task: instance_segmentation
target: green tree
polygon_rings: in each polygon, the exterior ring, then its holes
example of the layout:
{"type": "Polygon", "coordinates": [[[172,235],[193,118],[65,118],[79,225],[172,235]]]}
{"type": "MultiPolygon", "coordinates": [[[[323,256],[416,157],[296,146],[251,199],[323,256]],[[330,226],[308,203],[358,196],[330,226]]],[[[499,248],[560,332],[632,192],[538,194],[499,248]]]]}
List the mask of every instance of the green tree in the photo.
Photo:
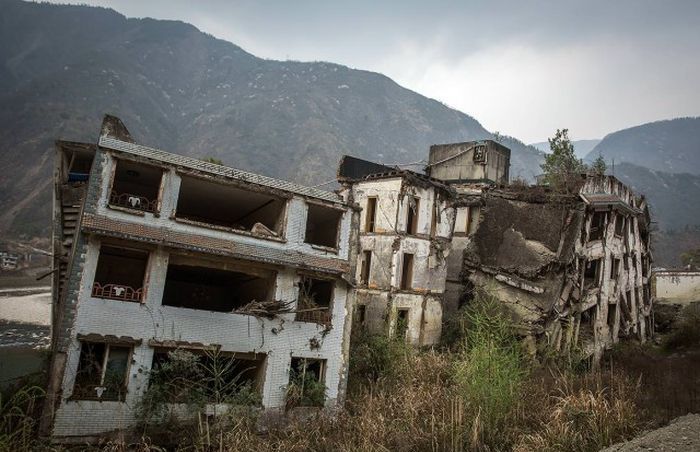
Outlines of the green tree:
{"type": "Polygon", "coordinates": [[[599,155],[594,161],[591,167],[592,172],[597,176],[604,176],[607,169],[607,166],[605,161],[601,154],[599,154],[599,155]]]}
{"type": "Polygon", "coordinates": [[[541,167],[544,173],[545,182],[558,191],[562,191],[571,192],[577,189],[578,182],[581,174],[586,171],[586,167],[580,159],[577,159],[574,153],[574,147],[568,136],[568,129],[557,130],[555,136],[548,139],[551,151],[551,153],[545,157],[545,160],[541,167]]]}

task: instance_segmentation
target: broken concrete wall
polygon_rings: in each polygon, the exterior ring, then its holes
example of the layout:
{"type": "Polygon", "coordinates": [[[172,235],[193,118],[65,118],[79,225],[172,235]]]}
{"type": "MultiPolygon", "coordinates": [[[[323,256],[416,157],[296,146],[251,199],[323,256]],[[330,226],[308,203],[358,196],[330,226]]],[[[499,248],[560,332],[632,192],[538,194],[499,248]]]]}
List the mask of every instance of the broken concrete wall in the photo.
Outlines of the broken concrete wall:
{"type": "Polygon", "coordinates": [[[510,150],[496,142],[489,140],[484,141],[434,145],[430,147],[429,160],[427,172],[430,176],[447,182],[470,181],[477,181],[486,180],[497,183],[509,183],[510,150]]]}
{"type": "Polygon", "coordinates": [[[407,323],[406,340],[415,345],[430,345],[439,341],[442,319],[442,299],[445,288],[447,268],[446,258],[450,255],[450,243],[454,222],[454,212],[449,194],[428,181],[403,175],[399,177],[381,178],[354,182],[351,186],[354,201],[364,210],[360,216],[361,220],[360,249],[355,276],[359,284],[357,291],[357,303],[365,306],[365,326],[369,332],[395,334],[397,310],[407,311],[407,323]],[[374,230],[367,230],[368,198],[376,199],[374,230]],[[404,283],[405,259],[412,259],[409,284],[404,283]],[[363,265],[365,259],[370,259],[368,280],[363,282],[363,273],[368,271],[363,265]],[[409,230],[409,219],[415,221],[415,230],[409,230]],[[413,215],[409,217],[409,209],[414,209],[413,215]]]}
{"type": "Polygon", "coordinates": [[[644,215],[645,207],[628,189],[614,179],[602,178],[587,182],[583,187],[594,192],[580,200],[576,197],[550,194],[540,188],[487,191],[483,196],[484,204],[480,223],[464,253],[464,271],[465,283],[489,290],[509,307],[517,320],[523,335],[530,336],[540,346],[566,352],[577,346],[598,361],[603,351],[625,334],[643,340],[650,335],[651,300],[648,284],[650,255],[647,236],[639,231],[648,230],[648,215],[644,215]],[[607,190],[611,193],[601,193],[596,190],[607,190]]]}

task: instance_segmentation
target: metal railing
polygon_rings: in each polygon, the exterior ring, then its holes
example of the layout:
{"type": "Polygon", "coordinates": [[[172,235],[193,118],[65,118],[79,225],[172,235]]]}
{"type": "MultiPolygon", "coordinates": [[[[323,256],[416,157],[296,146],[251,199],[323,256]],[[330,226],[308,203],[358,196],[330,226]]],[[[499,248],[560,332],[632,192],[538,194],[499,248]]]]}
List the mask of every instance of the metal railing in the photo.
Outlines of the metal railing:
{"type": "Polygon", "coordinates": [[[143,288],[134,289],[131,287],[125,285],[113,284],[107,284],[103,285],[95,281],[92,291],[92,297],[134,302],[141,302],[143,298],[143,288]]]}
{"type": "Polygon", "coordinates": [[[112,191],[110,195],[110,205],[149,212],[155,213],[157,210],[157,200],[150,200],[143,196],[127,193],[119,193],[112,191]]]}

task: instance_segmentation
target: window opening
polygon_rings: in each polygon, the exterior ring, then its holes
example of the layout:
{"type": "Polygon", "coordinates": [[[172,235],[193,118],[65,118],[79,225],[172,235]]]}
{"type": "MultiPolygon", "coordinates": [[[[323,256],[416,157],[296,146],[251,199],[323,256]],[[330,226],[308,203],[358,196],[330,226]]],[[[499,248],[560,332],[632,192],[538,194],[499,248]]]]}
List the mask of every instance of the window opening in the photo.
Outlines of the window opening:
{"type": "Polygon", "coordinates": [[[610,272],[609,279],[617,279],[619,272],[620,263],[620,259],[616,258],[612,258],[611,263],[611,267],[610,272]]]}
{"type": "Polygon", "coordinates": [[[360,279],[360,284],[368,285],[370,280],[371,269],[372,259],[372,250],[363,250],[363,257],[361,266],[360,279]]]}
{"type": "Polygon", "coordinates": [[[478,223],[480,212],[480,207],[476,206],[471,206],[467,208],[467,231],[468,235],[473,234],[476,230],[478,223]]]}
{"type": "Polygon", "coordinates": [[[365,232],[375,232],[376,220],[377,197],[368,197],[367,200],[366,216],[365,221],[365,232]]]}
{"type": "Polygon", "coordinates": [[[158,201],[163,171],[159,168],[154,167],[122,160],[116,160],[116,169],[110,195],[110,205],[122,207],[149,212],[157,212],[158,208],[158,201]]]}
{"type": "Polygon", "coordinates": [[[78,367],[72,397],[81,400],[99,400],[124,401],[128,379],[128,372],[131,353],[131,347],[120,346],[102,343],[82,342],[78,367]]]}
{"type": "Polygon", "coordinates": [[[157,386],[170,403],[195,403],[204,400],[210,403],[230,403],[236,405],[261,405],[261,391],[264,379],[266,358],[266,354],[223,352],[216,350],[183,349],[157,349],[154,354],[149,381],[149,387],[157,386]]]}
{"type": "Polygon", "coordinates": [[[599,276],[600,266],[600,258],[595,260],[587,261],[584,274],[584,286],[587,288],[598,287],[600,278],[599,276]]]}
{"type": "Polygon", "coordinates": [[[92,291],[92,297],[135,302],[144,302],[144,283],[149,253],[144,250],[122,248],[103,244],[100,249],[92,291]]]}
{"type": "Polygon", "coordinates": [[[605,226],[606,212],[594,212],[591,223],[589,238],[589,240],[597,240],[602,239],[604,234],[605,226]]]}
{"type": "Polygon", "coordinates": [[[416,235],[418,228],[419,206],[420,200],[417,198],[409,195],[408,200],[406,226],[406,230],[407,234],[412,235],[416,235]]]}
{"type": "Polygon", "coordinates": [[[396,317],[395,336],[397,339],[404,340],[407,338],[408,325],[409,315],[409,309],[398,309],[396,317]]]}
{"type": "Polygon", "coordinates": [[[289,383],[286,392],[286,400],[287,408],[292,408],[298,406],[324,406],[326,394],[325,377],[326,360],[292,357],[291,363],[289,383]]]}
{"type": "Polygon", "coordinates": [[[163,305],[177,307],[222,312],[232,312],[254,301],[260,302],[269,300],[275,285],[275,276],[273,272],[257,274],[253,274],[204,266],[169,264],[166,276],[163,299],[163,305]]]}
{"type": "Polygon", "coordinates": [[[409,290],[412,288],[413,270],[414,255],[412,254],[404,253],[402,259],[402,267],[400,283],[400,289],[405,290],[409,290]]]}
{"type": "Polygon", "coordinates": [[[365,325],[366,313],[366,305],[362,304],[358,304],[357,306],[356,304],[356,310],[355,321],[361,326],[365,325]]]}
{"type": "Polygon", "coordinates": [[[334,281],[322,279],[318,279],[307,276],[302,276],[299,286],[299,295],[297,304],[296,321],[312,322],[322,324],[329,324],[331,320],[331,303],[333,295],[334,285],[334,281]]]}
{"type": "Polygon", "coordinates": [[[617,305],[608,305],[607,322],[608,325],[611,331],[614,327],[616,322],[616,315],[617,305]]]}
{"type": "Polygon", "coordinates": [[[286,204],[285,199],[262,193],[240,189],[230,185],[226,185],[191,177],[183,176],[176,211],[176,218],[252,233],[259,236],[270,237],[277,237],[282,235],[285,208],[286,204]]]}
{"type": "Polygon", "coordinates": [[[305,242],[315,245],[332,248],[337,248],[338,244],[338,236],[340,224],[343,212],[337,209],[309,203],[306,227],[305,242]]]}
{"type": "Polygon", "coordinates": [[[615,235],[618,236],[622,237],[623,236],[626,229],[625,227],[626,223],[626,219],[623,215],[618,215],[616,219],[615,230],[615,235]]]}

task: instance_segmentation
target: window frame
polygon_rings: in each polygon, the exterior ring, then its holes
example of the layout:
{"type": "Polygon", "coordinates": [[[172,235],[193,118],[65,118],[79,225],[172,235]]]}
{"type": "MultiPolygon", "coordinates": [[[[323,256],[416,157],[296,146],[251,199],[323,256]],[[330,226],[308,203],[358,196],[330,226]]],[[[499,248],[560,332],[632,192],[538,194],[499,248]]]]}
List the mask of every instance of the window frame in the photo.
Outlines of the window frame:
{"type": "Polygon", "coordinates": [[[379,201],[377,196],[368,196],[366,199],[366,207],[365,220],[364,231],[367,233],[372,233],[376,232],[376,219],[377,209],[379,201]]]}
{"type": "Polygon", "coordinates": [[[125,344],[105,342],[81,340],[77,367],[70,399],[75,400],[87,400],[102,401],[125,402],[128,391],[128,386],[134,351],[134,346],[125,344]],[[104,385],[112,347],[122,348],[127,350],[127,358],[123,381],[120,387],[121,391],[119,391],[116,398],[103,398],[102,395],[94,396],[76,395],[76,388],[78,384],[78,375],[80,371],[80,363],[87,344],[95,344],[104,346],[104,354],[100,368],[100,378],[99,385],[94,386],[94,389],[99,388],[104,388],[103,395],[107,389],[104,385]]]}

